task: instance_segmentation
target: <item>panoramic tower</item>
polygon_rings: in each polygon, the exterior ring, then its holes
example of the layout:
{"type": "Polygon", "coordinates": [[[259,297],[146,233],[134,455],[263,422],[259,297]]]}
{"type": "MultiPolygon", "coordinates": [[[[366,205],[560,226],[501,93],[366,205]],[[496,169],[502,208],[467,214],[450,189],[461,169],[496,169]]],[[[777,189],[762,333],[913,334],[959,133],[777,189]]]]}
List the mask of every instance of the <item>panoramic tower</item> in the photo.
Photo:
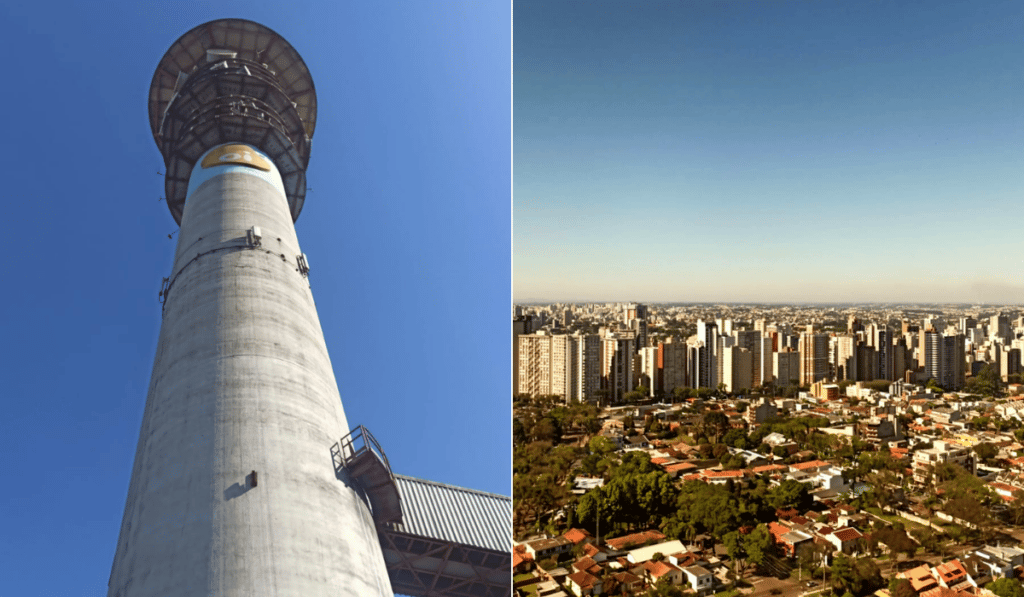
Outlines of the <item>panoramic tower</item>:
{"type": "Polygon", "coordinates": [[[316,120],[316,98],[312,78],[300,55],[280,35],[250,20],[224,19],[200,25],[179,38],[160,60],[149,91],[149,117],[154,138],[164,158],[166,202],[180,229],[173,267],[161,290],[162,324],[121,528],[108,587],[109,596],[393,595],[378,533],[383,521],[394,520],[399,504],[385,459],[370,458],[360,483],[356,478],[358,447],[351,438],[307,277],[309,269],[292,225],[301,212],[306,189],[305,173],[316,120]],[[384,470],[385,488],[377,492],[364,481],[384,470]]]}

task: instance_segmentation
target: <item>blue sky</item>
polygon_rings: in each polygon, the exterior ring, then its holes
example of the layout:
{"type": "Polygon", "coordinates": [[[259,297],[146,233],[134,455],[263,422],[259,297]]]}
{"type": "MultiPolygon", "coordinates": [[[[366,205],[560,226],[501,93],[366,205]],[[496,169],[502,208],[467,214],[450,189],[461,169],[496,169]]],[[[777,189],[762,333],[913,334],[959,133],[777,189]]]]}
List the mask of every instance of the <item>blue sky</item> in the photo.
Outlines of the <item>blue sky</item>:
{"type": "Polygon", "coordinates": [[[513,297],[518,300],[769,301],[891,301],[1024,302],[1019,234],[1021,219],[1024,49],[1019,33],[1024,9],[1018,2],[542,2],[515,2],[513,99],[514,127],[513,297]]]}
{"type": "Polygon", "coordinates": [[[258,21],[283,35],[301,53],[314,78],[320,105],[308,176],[310,191],[296,229],[311,266],[311,282],[349,423],[366,425],[381,443],[397,473],[510,495],[508,303],[510,294],[510,6],[499,2],[247,2],[140,5],[136,3],[6,3],[0,6],[0,47],[5,55],[4,144],[5,217],[0,304],[4,345],[0,357],[5,411],[0,419],[0,452],[5,460],[0,506],[0,567],[11,595],[105,595],[160,326],[158,290],[172,263],[175,225],[163,202],[163,164],[148,127],[146,98],[154,68],[171,43],[194,26],[215,18],[240,17],[258,21]]]}

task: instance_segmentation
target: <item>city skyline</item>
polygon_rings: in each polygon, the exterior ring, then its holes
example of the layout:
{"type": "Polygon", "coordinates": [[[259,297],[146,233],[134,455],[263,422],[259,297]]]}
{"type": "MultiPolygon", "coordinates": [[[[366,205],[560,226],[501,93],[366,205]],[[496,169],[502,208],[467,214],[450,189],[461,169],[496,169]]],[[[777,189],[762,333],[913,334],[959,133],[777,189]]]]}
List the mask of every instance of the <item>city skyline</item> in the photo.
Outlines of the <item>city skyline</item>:
{"type": "Polygon", "coordinates": [[[1021,88],[1012,75],[1024,65],[1024,53],[1013,31],[1021,11],[1012,3],[900,5],[773,3],[515,4],[513,87],[513,302],[944,303],[1021,304],[1024,287],[1013,275],[1023,265],[1011,229],[1022,181],[1018,156],[1024,120],[1016,107],[1021,88]]]}

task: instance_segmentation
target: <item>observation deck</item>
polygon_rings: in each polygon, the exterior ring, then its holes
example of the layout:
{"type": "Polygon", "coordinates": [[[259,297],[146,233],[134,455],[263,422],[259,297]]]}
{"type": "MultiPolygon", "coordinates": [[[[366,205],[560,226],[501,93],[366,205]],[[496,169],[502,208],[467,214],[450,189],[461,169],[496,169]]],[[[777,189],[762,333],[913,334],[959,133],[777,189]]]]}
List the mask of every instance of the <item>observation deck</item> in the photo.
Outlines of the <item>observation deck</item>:
{"type": "Polygon", "coordinates": [[[154,139],[165,160],[165,190],[167,204],[175,221],[180,224],[192,168],[200,157],[210,148],[229,142],[249,144],[266,153],[281,172],[293,221],[301,212],[306,190],[305,172],[310,156],[310,142],[315,128],[317,108],[315,89],[308,69],[296,50],[279,35],[263,25],[243,19],[223,19],[201,24],[180,37],[162,58],[154,74],[149,93],[149,119],[154,139]]]}

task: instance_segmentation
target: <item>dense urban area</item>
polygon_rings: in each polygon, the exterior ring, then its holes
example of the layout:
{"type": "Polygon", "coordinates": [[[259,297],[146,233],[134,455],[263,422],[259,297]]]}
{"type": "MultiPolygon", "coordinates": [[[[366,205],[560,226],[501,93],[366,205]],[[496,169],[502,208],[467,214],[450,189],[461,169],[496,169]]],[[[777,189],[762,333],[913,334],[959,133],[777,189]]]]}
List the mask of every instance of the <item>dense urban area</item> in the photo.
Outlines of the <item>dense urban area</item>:
{"type": "Polygon", "coordinates": [[[756,597],[818,595],[844,597],[1024,597],[1024,386],[1021,379],[1024,320],[1021,306],[963,305],[739,305],[610,303],[517,305],[513,311],[514,591],[521,596],[618,595],[756,597]]]}

